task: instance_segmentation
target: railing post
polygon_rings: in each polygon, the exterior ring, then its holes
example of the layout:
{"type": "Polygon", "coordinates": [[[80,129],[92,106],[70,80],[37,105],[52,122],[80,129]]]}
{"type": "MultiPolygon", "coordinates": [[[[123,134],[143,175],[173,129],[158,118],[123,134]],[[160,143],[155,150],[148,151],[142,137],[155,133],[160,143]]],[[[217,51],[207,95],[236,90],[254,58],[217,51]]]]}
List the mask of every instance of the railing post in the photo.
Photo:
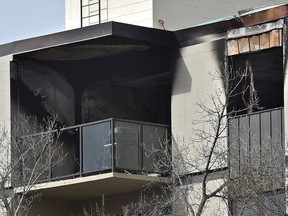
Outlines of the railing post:
{"type": "Polygon", "coordinates": [[[138,149],[139,147],[138,154],[138,170],[141,171],[142,171],[143,167],[143,125],[141,124],[137,124],[139,125],[138,128],[138,149]]]}
{"type": "MultiPolygon", "coordinates": [[[[48,176],[49,174],[49,180],[47,181],[52,181],[52,157],[50,157],[49,162],[49,171],[48,176]]],[[[51,150],[49,147],[49,155],[51,155],[51,150]]],[[[52,137],[54,141],[54,135],[52,131],[51,134],[52,132],[52,137]]],[[[56,145],[58,144],[57,142],[56,145]]]]}
{"type": "Polygon", "coordinates": [[[115,136],[114,132],[115,134],[114,127],[114,119],[111,119],[111,124],[110,126],[112,131],[111,136],[112,136],[111,139],[112,157],[112,172],[116,171],[115,170],[116,159],[115,156],[115,136]]]}
{"type": "Polygon", "coordinates": [[[80,177],[82,176],[83,170],[83,144],[82,139],[83,141],[82,136],[82,129],[84,128],[80,127],[79,128],[79,161],[80,159],[79,164],[80,164],[79,171],[80,177]]]}

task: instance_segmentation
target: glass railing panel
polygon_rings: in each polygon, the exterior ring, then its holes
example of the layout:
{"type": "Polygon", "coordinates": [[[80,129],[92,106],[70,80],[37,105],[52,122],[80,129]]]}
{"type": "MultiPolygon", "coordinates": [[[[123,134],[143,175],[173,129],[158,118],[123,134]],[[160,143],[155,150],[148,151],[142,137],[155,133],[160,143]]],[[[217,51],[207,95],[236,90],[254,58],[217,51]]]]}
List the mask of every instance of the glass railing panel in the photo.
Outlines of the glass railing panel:
{"type": "Polygon", "coordinates": [[[67,129],[69,130],[64,129],[61,133],[59,137],[58,143],[62,144],[61,145],[61,148],[60,153],[64,155],[63,159],[59,164],[57,161],[53,161],[53,158],[51,162],[56,164],[52,169],[51,175],[52,179],[55,178],[63,177],[73,175],[79,175],[80,173],[80,158],[79,154],[80,148],[79,149],[80,143],[79,145],[80,140],[79,133],[79,128],[76,128],[72,129],[67,129]]]}
{"type": "Polygon", "coordinates": [[[139,126],[137,123],[133,123],[122,121],[115,121],[114,131],[115,149],[115,154],[116,168],[132,170],[139,170],[139,144],[138,146],[139,140],[139,126]]]}
{"type": "Polygon", "coordinates": [[[111,127],[111,121],[103,122],[87,126],[83,126],[82,131],[83,129],[83,136],[82,140],[83,150],[83,173],[95,172],[112,168],[112,162],[111,127]]]}
{"type": "Polygon", "coordinates": [[[143,125],[143,170],[147,172],[153,172],[160,173],[164,171],[165,167],[163,167],[161,161],[163,162],[167,160],[169,158],[164,158],[168,155],[165,155],[164,148],[166,148],[166,128],[158,126],[148,125],[143,125]]]}

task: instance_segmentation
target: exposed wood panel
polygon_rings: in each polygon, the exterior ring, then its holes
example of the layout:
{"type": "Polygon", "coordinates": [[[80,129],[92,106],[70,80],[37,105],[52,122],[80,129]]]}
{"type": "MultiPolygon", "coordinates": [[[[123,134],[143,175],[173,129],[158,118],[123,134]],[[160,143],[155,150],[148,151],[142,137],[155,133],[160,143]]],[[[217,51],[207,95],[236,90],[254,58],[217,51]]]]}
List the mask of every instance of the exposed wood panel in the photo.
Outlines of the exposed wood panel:
{"type": "Polygon", "coordinates": [[[259,35],[254,35],[256,36],[253,36],[249,38],[250,50],[251,52],[256,51],[260,49],[260,42],[259,35]]]}
{"type": "Polygon", "coordinates": [[[234,39],[227,40],[227,54],[228,56],[258,51],[260,50],[269,49],[269,48],[282,46],[283,42],[282,41],[282,33],[283,33],[282,29],[274,29],[274,30],[260,34],[234,39]]]}
{"type": "Polygon", "coordinates": [[[235,40],[228,40],[227,43],[227,48],[228,56],[235,55],[239,54],[238,42],[236,38],[235,40]]]}
{"type": "Polygon", "coordinates": [[[279,37],[280,45],[278,46],[282,46],[283,44],[283,29],[279,29],[279,37]]]}
{"type": "Polygon", "coordinates": [[[265,34],[261,34],[260,37],[260,50],[269,48],[270,47],[269,42],[269,34],[267,33],[263,33],[265,34]]]}
{"type": "Polygon", "coordinates": [[[250,51],[249,46],[249,41],[247,37],[243,38],[240,38],[238,41],[239,45],[239,49],[240,53],[245,53],[250,51]]]}
{"type": "Polygon", "coordinates": [[[280,30],[276,29],[270,32],[270,39],[269,37],[270,41],[270,47],[280,46],[280,42],[279,31],[280,30]]]}

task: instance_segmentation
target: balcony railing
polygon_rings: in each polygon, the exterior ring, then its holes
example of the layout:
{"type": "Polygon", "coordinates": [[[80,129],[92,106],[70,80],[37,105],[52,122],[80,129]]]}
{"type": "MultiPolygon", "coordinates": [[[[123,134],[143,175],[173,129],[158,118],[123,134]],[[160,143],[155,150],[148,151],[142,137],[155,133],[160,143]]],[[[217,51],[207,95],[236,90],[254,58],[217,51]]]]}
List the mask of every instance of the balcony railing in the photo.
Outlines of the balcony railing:
{"type": "Polygon", "coordinates": [[[233,178],[237,177],[243,173],[243,169],[248,165],[256,170],[260,170],[267,172],[265,175],[273,177],[271,185],[266,184],[266,187],[277,189],[283,187],[284,183],[285,152],[284,139],[284,110],[282,106],[281,108],[266,110],[250,114],[233,117],[229,119],[229,165],[230,177],[233,178]]]}
{"type": "Polygon", "coordinates": [[[126,172],[146,174],[153,173],[161,174],[164,170],[159,170],[159,167],[155,166],[155,161],[160,158],[164,157],[162,149],[167,147],[167,125],[118,119],[109,119],[61,129],[61,132],[59,140],[62,144],[63,151],[66,156],[61,164],[53,167],[51,170],[48,178],[42,179],[44,181],[52,181],[62,179],[66,179],[117,171],[118,172],[126,172]]]}

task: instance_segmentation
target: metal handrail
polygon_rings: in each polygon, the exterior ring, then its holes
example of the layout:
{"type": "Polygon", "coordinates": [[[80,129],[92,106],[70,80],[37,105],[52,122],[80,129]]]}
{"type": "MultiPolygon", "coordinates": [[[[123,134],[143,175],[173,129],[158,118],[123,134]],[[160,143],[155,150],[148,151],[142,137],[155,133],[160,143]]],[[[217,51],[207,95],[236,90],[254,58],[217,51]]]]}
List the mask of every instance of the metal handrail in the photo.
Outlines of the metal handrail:
{"type": "MultiPolygon", "coordinates": [[[[143,125],[155,127],[160,127],[164,129],[163,141],[168,142],[168,125],[163,124],[140,121],[131,120],[116,118],[109,118],[107,119],[101,120],[72,126],[63,128],[59,130],[53,130],[46,133],[51,133],[59,131],[62,132],[75,129],[79,129],[79,133],[74,134],[78,139],[77,143],[78,144],[74,143],[76,150],[79,154],[75,159],[75,164],[69,168],[76,170],[70,174],[65,174],[61,175],[61,170],[60,175],[56,176],[50,175],[49,179],[43,181],[56,181],[65,178],[75,178],[83,176],[92,175],[109,171],[113,172],[117,170],[122,169],[128,170],[134,172],[139,172],[143,173],[143,169],[145,158],[143,155],[143,129],[143,125]],[[95,170],[89,168],[84,171],[85,164],[84,163],[84,150],[83,129],[88,126],[90,126],[110,122],[108,131],[111,131],[111,134],[103,134],[111,136],[109,138],[111,142],[111,148],[111,152],[108,152],[108,155],[102,155],[103,159],[101,160],[106,160],[108,157],[108,161],[111,160],[107,167],[99,165],[95,165],[95,170]],[[122,167],[118,167],[116,163],[116,151],[119,151],[116,146],[116,141],[115,122],[120,122],[136,124],[138,125],[138,135],[136,153],[137,153],[136,160],[138,164],[138,168],[128,169],[122,167]]],[[[34,134],[30,136],[37,136],[37,134],[34,134]]],[[[50,173],[52,173],[53,168],[52,167],[50,173]]],[[[97,152],[100,154],[101,156],[101,152],[97,152]]],[[[63,142],[65,145],[65,140],[63,142]]],[[[129,138],[129,134],[127,137],[129,138]]]]}
{"type": "Polygon", "coordinates": [[[278,108],[274,108],[262,110],[250,113],[242,114],[241,115],[229,116],[228,119],[234,119],[243,117],[252,115],[264,113],[273,111],[277,110],[284,109],[284,107],[276,107],[278,108]]]}

